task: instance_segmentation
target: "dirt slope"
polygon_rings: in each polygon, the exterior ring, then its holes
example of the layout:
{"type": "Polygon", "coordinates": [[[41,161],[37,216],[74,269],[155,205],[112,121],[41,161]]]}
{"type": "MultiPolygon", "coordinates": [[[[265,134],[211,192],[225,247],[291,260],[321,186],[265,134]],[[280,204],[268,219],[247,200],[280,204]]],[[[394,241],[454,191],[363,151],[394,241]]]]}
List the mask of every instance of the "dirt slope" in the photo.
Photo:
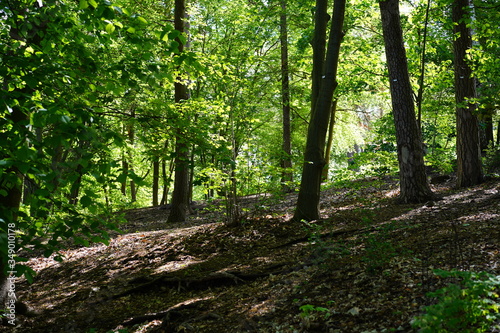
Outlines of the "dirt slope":
{"type": "Polygon", "coordinates": [[[166,224],[168,210],[149,208],[126,212],[127,223],[122,226],[126,233],[114,237],[108,247],[101,244],[86,248],[71,248],[63,252],[66,258],[61,264],[47,258],[33,258],[29,263],[38,273],[32,286],[20,279],[17,284],[18,298],[37,312],[36,316],[18,316],[19,322],[17,328],[0,328],[7,332],[159,332],[412,332],[410,320],[432,301],[424,295],[448,283],[432,274],[433,268],[472,270],[500,274],[500,182],[492,181],[463,191],[451,191],[451,183],[434,188],[444,199],[420,205],[394,205],[396,183],[376,180],[353,183],[355,189],[339,188],[324,191],[321,206],[324,219],[310,224],[289,221],[297,195],[280,198],[261,196],[241,200],[247,215],[241,227],[229,228],[224,225],[220,213],[204,204],[200,204],[196,213],[187,223],[171,225],[166,224]]]}

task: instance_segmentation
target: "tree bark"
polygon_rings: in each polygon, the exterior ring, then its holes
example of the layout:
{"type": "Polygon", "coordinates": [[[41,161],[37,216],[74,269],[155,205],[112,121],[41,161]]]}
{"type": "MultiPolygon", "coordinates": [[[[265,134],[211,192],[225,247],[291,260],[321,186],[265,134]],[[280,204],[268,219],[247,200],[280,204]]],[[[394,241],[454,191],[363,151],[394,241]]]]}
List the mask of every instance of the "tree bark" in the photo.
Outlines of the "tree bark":
{"type": "Polygon", "coordinates": [[[159,157],[155,157],[153,161],[153,171],[152,198],[152,205],[154,206],[158,206],[159,202],[158,203],[159,191],[160,170],[160,162],[159,157]]]}
{"type": "Polygon", "coordinates": [[[477,96],[475,79],[472,75],[472,70],[466,59],[468,50],[472,48],[472,31],[467,25],[466,21],[471,18],[471,4],[469,0],[455,0],[452,6],[452,13],[454,25],[453,31],[455,36],[453,43],[455,80],[456,121],[457,135],[456,143],[457,155],[457,187],[465,187],[475,185],[481,183],[483,179],[478,119],[476,113],[477,106],[475,100],[477,96]]]}
{"type": "MultiPolygon", "coordinates": [[[[305,157],[299,194],[295,213],[293,219],[297,221],[304,220],[309,221],[319,219],[319,208],[321,177],[325,162],[324,156],[326,135],[330,118],[333,95],[337,85],[336,77],[337,73],[341,41],[343,37],[343,28],[346,0],[334,0],[334,13],[331,26],[325,64],[318,96],[311,115],[311,119],[308,130],[305,157]]],[[[324,20],[324,16],[322,17],[317,14],[316,19],[320,21],[324,20]]]]}
{"type": "Polygon", "coordinates": [[[293,180],[291,153],[291,133],[290,110],[290,97],[288,55],[288,37],[287,14],[287,0],[281,0],[280,29],[281,59],[282,92],[282,111],[283,133],[283,149],[281,161],[281,166],[283,170],[282,175],[282,188],[284,192],[288,192],[290,189],[290,184],[293,180]]]}
{"type": "MultiPolygon", "coordinates": [[[[135,110],[135,106],[133,106],[131,110],[131,122],[128,126],[128,136],[131,147],[134,148],[135,140],[135,127],[134,120],[136,116],[135,110]]],[[[132,179],[130,179],[130,189],[131,201],[134,202],[137,200],[137,191],[135,181],[132,179]]],[[[132,154],[130,150],[127,152],[129,163],[128,167],[130,172],[134,173],[132,154]]]]}
{"type": "Polygon", "coordinates": [[[424,156],[420,129],[417,122],[413,97],[413,92],[411,87],[401,25],[398,0],[379,1],[382,23],[384,40],[390,84],[393,114],[395,123],[399,166],[400,188],[399,203],[415,203],[427,201],[434,197],[428,183],[423,156],[424,156]]]}
{"type": "Polygon", "coordinates": [[[417,123],[421,132],[422,124],[422,108],[424,89],[425,74],[426,56],[427,34],[429,19],[431,0],[427,0],[426,10],[424,24],[423,35],[421,45],[422,50],[421,52],[420,71],[418,80],[418,84],[419,88],[418,89],[416,98],[417,106],[417,123]]]}
{"type": "Polygon", "coordinates": [[[335,119],[337,107],[338,100],[336,99],[332,102],[330,120],[329,125],[327,142],[325,152],[325,165],[322,171],[322,180],[323,182],[328,180],[329,168],[331,152],[333,141],[334,126],[336,121],[335,119]]]}
{"type": "Polygon", "coordinates": [[[312,42],[313,58],[312,80],[311,97],[311,118],[315,108],[315,107],[321,85],[325,59],[327,32],[327,25],[330,18],[327,12],[328,4],[328,0],[316,0],[315,24],[315,28],[312,42]]]}
{"type": "MultiPolygon", "coordinates": [[[[179,124],[176,132],[175,161],[175,171],[174,188],[172,198],[172,203],[170,213],[168,218],[168,222],[181,222],[186,220],[188,206],[189,186],[189,151],[185,136],[184,130],[179,124]]],[[[175,29],[183,34],[187,33],[186,16],[187,18],[185,0],[175,0],[175,4],[174,23],[175,29]]],[[[175,83],[175,101],[178,106],[178,112],[181,118],[184,112],[181,105],[190,98],[188,88],[182,77],[178,77],[175,83]]],[[[181,40],[177,38],[179,44],[178,53],[182,54],[185,46],[181,40]]]]}

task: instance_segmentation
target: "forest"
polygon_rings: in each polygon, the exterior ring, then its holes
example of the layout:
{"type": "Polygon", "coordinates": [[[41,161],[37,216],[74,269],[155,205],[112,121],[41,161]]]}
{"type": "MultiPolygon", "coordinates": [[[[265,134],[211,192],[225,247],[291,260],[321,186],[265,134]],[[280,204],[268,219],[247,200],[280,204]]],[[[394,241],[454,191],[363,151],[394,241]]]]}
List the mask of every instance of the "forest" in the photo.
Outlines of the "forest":
{"type": "Polygon", "coordinates": [[[0,332],[333,332],[500,332],[500,107],[500,5],[497,0],[115,0],[1,0],[0,11],[0,332]]]}

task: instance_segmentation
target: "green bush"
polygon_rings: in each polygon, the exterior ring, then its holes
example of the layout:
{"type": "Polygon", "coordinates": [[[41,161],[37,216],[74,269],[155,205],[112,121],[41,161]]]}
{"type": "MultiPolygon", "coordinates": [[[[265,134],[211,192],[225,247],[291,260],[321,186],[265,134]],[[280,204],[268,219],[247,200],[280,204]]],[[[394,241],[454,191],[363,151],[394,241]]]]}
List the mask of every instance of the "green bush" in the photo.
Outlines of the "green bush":
{"type": "Polygon", "coordinates": [[[490,144],[486,150],[486,155],[484,159],[484,163],[485,171],[490,174],[495,173],[497,173],[500,169],[500,148],[498,147],[494,147],[494,146],[490,144]]]}
{"type": "Polygon", "coordinates": [[[496,276],[484,272],[478,273],[472,272],[435,270],[434,273],[441,278],[453,278],[459,281],[455,284],[450,284],[446,287],[430,293],[426,296],[437,298],[437,303],[425,308],[425,313],[415,318],[412,324],[414,328],[420,328],[419,332],[426,333],[446,333],[450,332],[463,333],[470,333],[491,332],[495,329],[500,329],[500,303],[498,293],[500,289],[500,275],[496,276]]]}

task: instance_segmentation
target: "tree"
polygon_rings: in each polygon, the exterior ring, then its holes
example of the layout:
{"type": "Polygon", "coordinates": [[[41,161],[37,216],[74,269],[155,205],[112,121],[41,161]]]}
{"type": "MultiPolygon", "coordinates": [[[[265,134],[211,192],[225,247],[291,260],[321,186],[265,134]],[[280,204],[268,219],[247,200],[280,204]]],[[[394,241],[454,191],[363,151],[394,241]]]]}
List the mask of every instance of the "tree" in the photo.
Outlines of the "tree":
{"type": "MultiPolygon", "coordinates": [[[[143,51],[162,47],[164,55],[171,55],[173,39],[168,34],[144,29],[148,22],[139,15],[132,15],[125,9],[109,2],[84,1],[74,2],[21,0],[2,2],[0,10],[0,101],[0,138],[3,143],[0,148],[0,278],[0,288],[5,287],[6,268],[31,280],[34,272],[19,263],[23,260],[15,255],[18,250],[40,249],[47,256],[59,251],[62,242],[70,241],[85,246],[94,241],[107,243],[109,230],[116,229],[108,198],[110,190],[120,193],[119,185],[129,176],[138,184],[138,179],[124,173],[117,152],[123,145],[122,118],[125,113],[119,108],[139,85],[155,74],[156,55],[143,51]],[[23,207],[19,210],[24,184],[32,184],[32,190],[24,192],[23,207]]],[[[172,28],[164,25],[163,30],[170,32],[172,28]]]]}
{"type": "MultiPolygon", "coordinates": [[[[185,221],[189,202],[189,150],[185,135],[185,131],[182,127],[182,121],[180,121],[176,130],[175,163],[175,174],[171,210],[168,218],[168,222],[180,222],[185,221]]],[[[178,49],[178,53],[182,56],[186,41],[182,36],[188,32],[186,20],[187,16],[185,0],[175,0],[175,14],[174,21],[175,29],[181,34],[176,38],[179,44],[178,49]]],[[[175,83],[175,101],[180,118],[185,112],[184,108],[186,103],[189,99],[189,91],[185,78],[179,75],[175,83]]]]}
{"type": "Polygon", "coordinates": [[[283,155],[281,161],[281,166],[283,169],[282,177],[283,189],[286,193],[289,189],[289,184],[293,179],[291,153],[291,139],[290,108],[290,91],[289,68],[288,63],[289,59],[288,54],[288,36],[287,13],[287,0],[281,0],[280,27],[281,60],[281,67],[282,85],[281,89],[282,95],[282,111],[283,133],[283,155]]]}
{"type": "Polygon", "coordinates": [[[428,183],[423,157],[424,153],[422,145],[421,134],[416,118],[412,87],[411,87],[401,25],[398,0],[385,0],[379,2],[382,22],[384,40],[392,101],[392,108],[396,130],[396,136],[399,166],[400,188],[399,203],[414,203],[427,201],[434,197],[428,183]]]}
{"type": "Polygon", "coordinates": [[[452,13],[454,25],[453,31],[455,36],[453,41],[454,61],[456,115],[457,141],[456,145],[457,153],[457,187],[464,187],[479,184],[483,178],[481,159],[481,154],[478,119],[476,113],[477,107],[476,100],[477,96],[476,89],[476,81],[472,74],[472,69],[468,63],[467,56],[468,51],[472,48],[472,32],[468,23],[471,18],[471,5],[469,0],[455,0],[452,5],[452,13]]]}
{"type": "MultiPolygon", "coordinates": [[[[496,117],[499,106],[499,102],[498,97],[500,89],[499,79],[500,71],[498,60],[500,53],[500,34],[499,29],[495,29],[495,22],[500,21],[500,15],[498,2],[493,0],[479,1],[474,3],[474,19],[471,23],[471,27],[474,34],[474,38],[477,42],[473,44],[473,49],[469,50],[471,59],[470,65],[478,82],[477,89],[478,100],[481,148],[483,157],[487,148],[491,148],[495,143],[493,122],[497,121],[496,117]]],[[[496,131],[498,136],[500,131],[496,131]]]]}
{"type": "Polygon", "coordinates": [[[335,0],[333,17],[331,24],[328,46],[325,60],[321,55],[321,46],[324,40],[321,36],[324,36],[324,24],[327,17],[326,11],[327,5],[326,1],[318,0],[316,4],[315,27],[315,37],[313,41],[313,50],[318,49],[313,62],[325,63],[322,75],[318,75],[319,68],[318,63],[314,64],[313,77],[311,120],[309,124],[300,189],[295,212],[293,219],[298,221],[303,220],[309,221],[319,219],[319,208],[321,177],[325,162],[324,156],[326,135],[330,118],[333,95],[338,84],[336,79],[340,52],[340,46],[343,36],[343,30],[346,0],[335,0]],[[319,86],[317,97],[315,97],[315,90],[319,86]]]}

